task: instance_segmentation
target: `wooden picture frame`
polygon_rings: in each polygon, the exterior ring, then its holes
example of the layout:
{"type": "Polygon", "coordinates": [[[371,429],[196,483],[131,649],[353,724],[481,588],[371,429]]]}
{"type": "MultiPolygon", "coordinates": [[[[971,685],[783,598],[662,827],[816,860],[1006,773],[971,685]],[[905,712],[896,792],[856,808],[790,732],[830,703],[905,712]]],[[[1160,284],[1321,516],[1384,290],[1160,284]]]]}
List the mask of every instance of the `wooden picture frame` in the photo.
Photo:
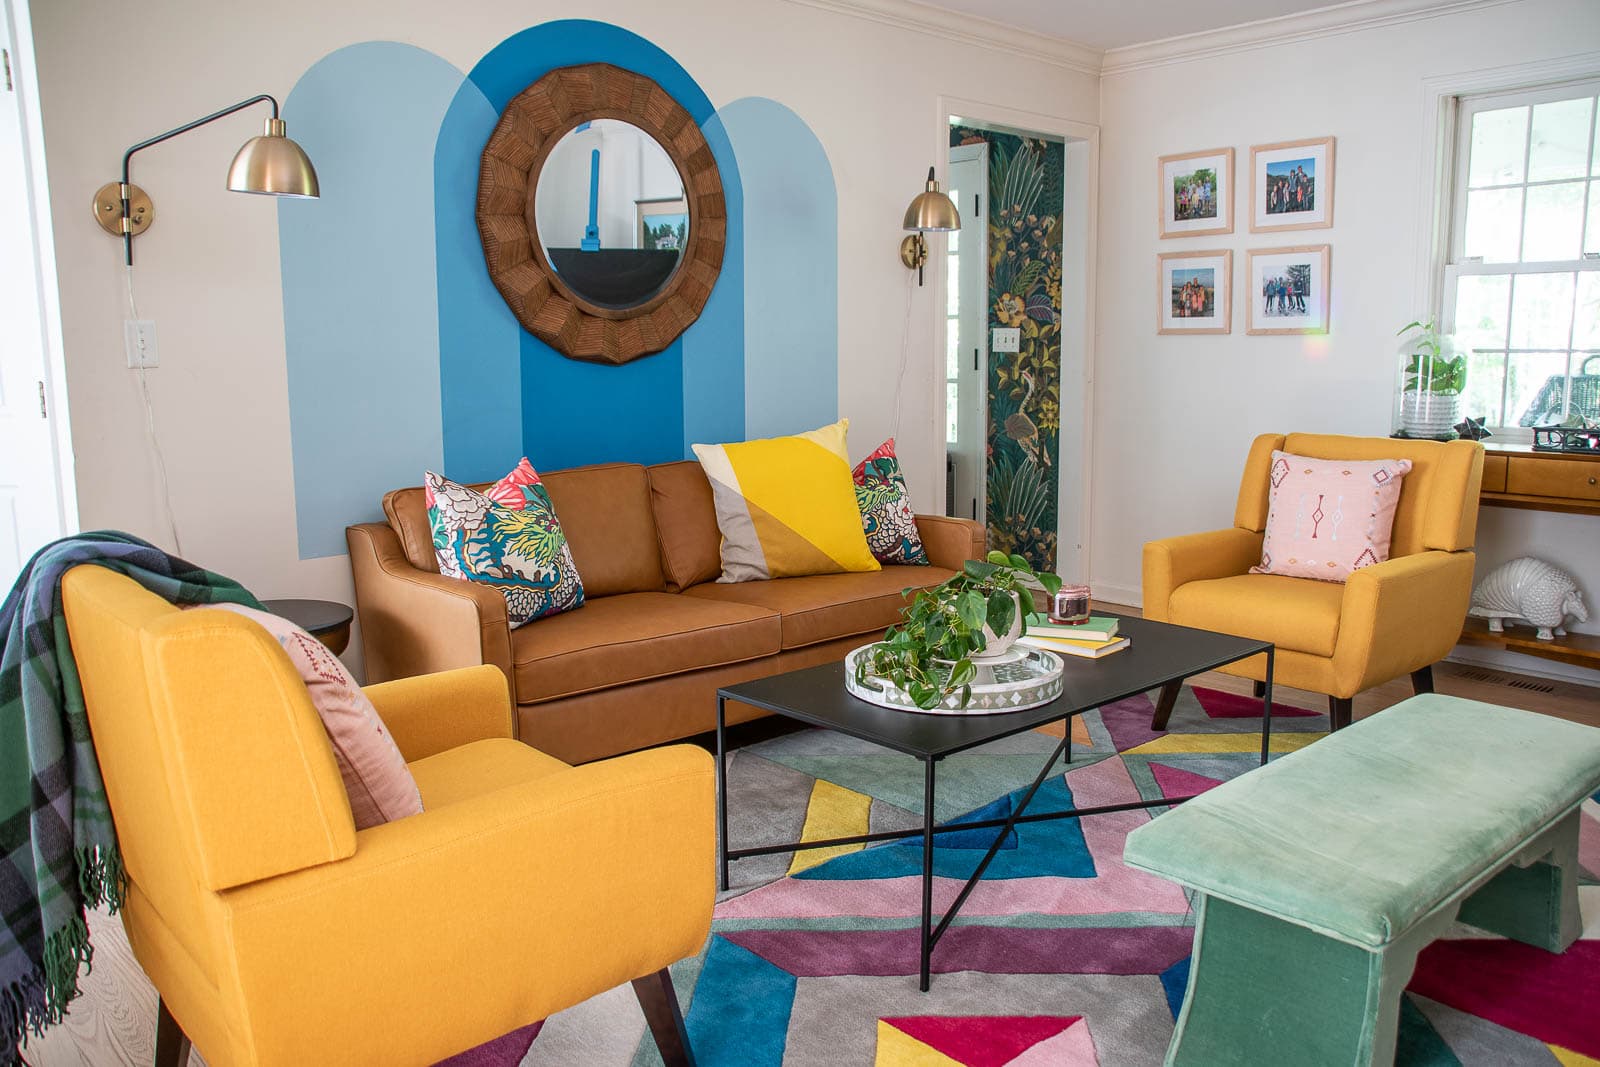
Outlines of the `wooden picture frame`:
{"type": "Polygon", "coordinates": [[[520,323],[530,332],[570,358],[617,365],[664,349],[698,319],[720,274],[727,237],[727,207],[718,169],[709,145],[689,113],[651,78],[607,64],[594,63],[551,70],[509,101],[482,152],[476,218],[489,276],[520,323]],[[635,307],[619,308],[594,304],[572,290],[550,264],[538,234],[534,203],[540,170],[555,145],[571,130],[595,119],[617,119],[637,127],[661,145],[682,178],[689,215],[688,233],[678,266],[660,290],[635,307]]]}
{"type": "Polygon", "coordinates": [[[1251,177],[1248,216],[1250,233],[1259,233],[1328,228],[1333,225],[1335,154],[1335,137],[1281,142],[1251,146],[1251,177]],[[1280,173],[1270,172],[1279,167],[1280,173]]]}
{"type": "Polygon", "coordinates": [[[1320,245],[1248,250],[1246,279],[1247,319],[1246,334],[1253,335],[1325,334],[1329,332],[1330,245],[1320,245]],[[1304,284],[1296,269],[1306,267],[1304,284]]]}
{"type": "Polygon", "coordinates": [[[1225,234],[1234,232],[1234,148],[1228,147],[1157,157],[1159,233],[1160,239],[1225,234]],[[1198,209],[1189,209],[1182,200],[1177,185],[1185,179],[1202,170],[1211,170],[1215,176],[1214,188],[1197,190],[1202,196],[1198,209]]]}
{"type": "Polygon", "coordinates": [[[1232,250],[1187,251],[1158,254],[1157,333],[1161,335],[1186,335],[1227,334],[1231,332],[1232,282],[1232,250]]]}

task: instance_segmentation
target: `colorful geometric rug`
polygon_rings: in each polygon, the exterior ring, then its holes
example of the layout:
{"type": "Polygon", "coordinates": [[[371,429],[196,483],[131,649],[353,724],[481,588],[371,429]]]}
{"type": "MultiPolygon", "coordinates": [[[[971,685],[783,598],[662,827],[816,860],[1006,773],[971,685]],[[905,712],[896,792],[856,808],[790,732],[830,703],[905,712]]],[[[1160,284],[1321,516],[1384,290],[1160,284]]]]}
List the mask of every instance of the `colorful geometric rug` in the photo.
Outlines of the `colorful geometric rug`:
{"type": "MultiPolygon", "coordinates": [[[[701,1067],[804,1065],[904,1067],[1160,1064],[1184,993],[1193,922],[1183,890],[1121,864],[1123,841],[1151,813],[1133,811],[1023,826],[1013,832],[934,953],[932,991],[917,991],[920,841],[765,857],[736,862],[704,953],[672,969],[701,1067]]],[[[1405,1001],[1397,1063],[1409,1066],[1600,1063],[1600,803],[1586,802],[1581,848],[1585,939],[1559,957],[1459,925],[1424,953],[1405,1001]]],[[[730,767],[730,820],[736,844],[831,838],[872,830],[921,827],[922,773],[917,761],[839,735],[808,729],[736,751],[730,767]]],[[[1194,794],[1257,765],[1260,702],[1214,690],[1185,689],[1166,733],[1150,731],[1150,699],[1136,697],[1073,720],[1073,764],[1042,787],[1033,811],[1194,794]]],[[[642,1065],[660,1062],[626,985],[517,1034],[458,1058],[462,1065],[642,1065]]],[[[1061,735],[1059,726],[1004,740],[948,759],[939,766],[938,818],[1004,816],[1061,735]]],[[[993,838],[987,830],[940,835],[935,865],[935,910],[946,908],[993,838]]],[[[1325,734],[1325,716],[1279,705],[1274,721],[1273,752],[1300,749],[1325,734]]]]}

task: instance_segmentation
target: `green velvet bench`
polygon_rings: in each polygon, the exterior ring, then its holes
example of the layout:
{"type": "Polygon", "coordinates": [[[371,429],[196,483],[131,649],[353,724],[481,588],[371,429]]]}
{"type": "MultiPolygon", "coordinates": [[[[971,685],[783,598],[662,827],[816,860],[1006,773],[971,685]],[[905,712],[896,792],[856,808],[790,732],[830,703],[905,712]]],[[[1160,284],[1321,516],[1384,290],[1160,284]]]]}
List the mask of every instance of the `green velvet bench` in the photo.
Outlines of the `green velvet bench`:
{"type": "Polygon", "coordinates": [[[1421,950],[1457,920],[1555,952],[1563,951],[1580,935],[1577,852],[1581,801],[1600,788],[1600,729],[1464,699],[1421,694],[1176,807],[1128,835],[1126,863],[1196,890],[1196,933],[1187,991],[1166,1060],[1167,1065],[1266,1064],[1390,1064],[1395,1053],[1401,998],[1421,950]]]}

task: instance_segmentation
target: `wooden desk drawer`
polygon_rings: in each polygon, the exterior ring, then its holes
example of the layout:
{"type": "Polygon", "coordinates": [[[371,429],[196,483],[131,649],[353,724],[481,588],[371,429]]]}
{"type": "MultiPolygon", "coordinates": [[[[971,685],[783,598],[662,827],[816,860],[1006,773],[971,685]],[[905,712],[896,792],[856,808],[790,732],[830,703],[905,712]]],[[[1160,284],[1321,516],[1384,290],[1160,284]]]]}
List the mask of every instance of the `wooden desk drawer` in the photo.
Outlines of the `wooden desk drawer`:
{"type": "Polygon", "coordinates": [[[1509,493],[1583,500],[1600,501],[1600,462],[1514,456],[1508,458],[1505,490],[1509,493]]]}
{"type": "Polygon", "coordinates": [[[1508,457],[1503,455],[1485,455],[1484,468],[1482,487],[1482,491],[1493,492],[1506,492],[1508,457]]]}

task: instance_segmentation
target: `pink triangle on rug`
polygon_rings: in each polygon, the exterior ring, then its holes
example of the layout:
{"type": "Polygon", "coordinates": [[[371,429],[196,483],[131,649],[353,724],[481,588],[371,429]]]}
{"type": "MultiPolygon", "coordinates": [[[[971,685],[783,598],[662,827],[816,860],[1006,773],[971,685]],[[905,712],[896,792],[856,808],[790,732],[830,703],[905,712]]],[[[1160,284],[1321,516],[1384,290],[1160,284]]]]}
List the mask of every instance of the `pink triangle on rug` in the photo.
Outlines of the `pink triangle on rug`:
{"type": "Polygon", "coordinates": [[[910,1017],[887,1017],[881,1020],[911,1037],[968,1067],[1003,1067],[1025,1051],[1062,1033],[1081,1021],[1081,1016],[1054,1017],[1044,1016],[914,1016],[910,1017]]]}
{"type": "Polygon", "coordinates": [[[1409,991],[1512,1030],[1589,1057],[1600,1057],[1600,1012],[1595,1011],[1594,994],[1600,987],[1600,940],[1579,940],[1559,955],[1506,939],[1440,939],[1421,952],[1409,991]]]}
{"type": "MultiPolygon", "coordinates": [[[[1198,686],[1191,686],[1192,691],[1210,718],[1260,718],[1263,714],[1263,701],[1257,698],[1198,686]]],[[[1275,701],[1273,708],[1273,718],[1316,717],[1320,712],[1294,707],[1275,701]]]]}
{"type": "Polygon", "coordinates": [[[1099,1067],[1098,1057],[1089,1030],[1087,1020],[1081,1019],[1060,1034],[1035,1044],[1008,1063],[1005,1067],[1099,1067]]]}
{"type": "Polygon", "coordinates": [[[1164,797],[1186,797],[1200,794],[1221,784],[1219,780],[1169,765],[1152,762],[1149,766],[1156,783],[1164,797]]]}

